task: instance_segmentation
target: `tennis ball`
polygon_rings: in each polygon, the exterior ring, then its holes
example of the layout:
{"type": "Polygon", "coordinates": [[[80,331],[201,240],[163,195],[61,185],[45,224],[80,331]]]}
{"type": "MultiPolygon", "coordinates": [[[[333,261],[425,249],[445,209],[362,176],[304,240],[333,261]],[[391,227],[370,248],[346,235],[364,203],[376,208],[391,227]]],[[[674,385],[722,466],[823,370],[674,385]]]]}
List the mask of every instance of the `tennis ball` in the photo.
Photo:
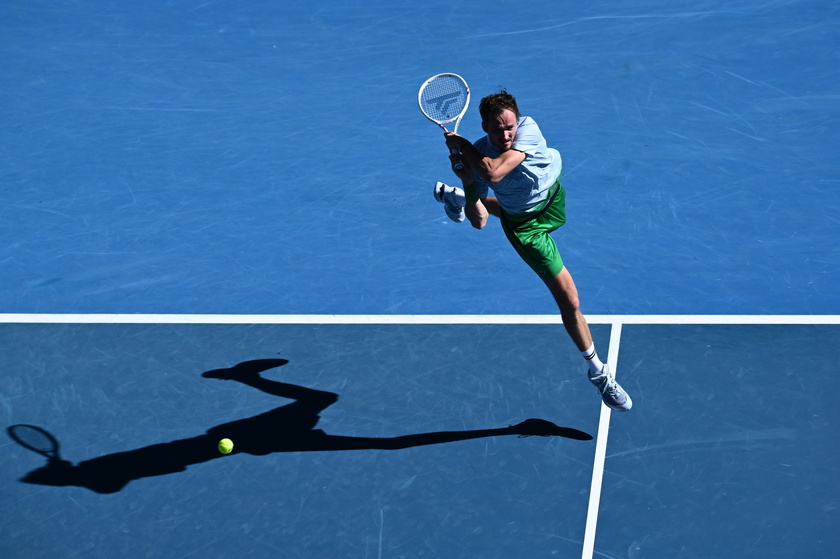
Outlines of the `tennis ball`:
{"type": "Polygon", "coordinates": [[[232,452],[234,444],[229,438],[223,438],[218,444],[218,449],[220,453],[224,454],[228,454],[232,452]]]}

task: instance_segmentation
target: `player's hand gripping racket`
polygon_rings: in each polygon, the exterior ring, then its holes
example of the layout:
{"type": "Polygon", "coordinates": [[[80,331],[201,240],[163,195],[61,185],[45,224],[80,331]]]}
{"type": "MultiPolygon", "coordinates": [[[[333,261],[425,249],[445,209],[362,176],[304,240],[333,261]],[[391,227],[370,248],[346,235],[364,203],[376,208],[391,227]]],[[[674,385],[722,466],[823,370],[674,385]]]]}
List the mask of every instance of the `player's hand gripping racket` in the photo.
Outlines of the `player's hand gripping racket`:
{"type": "MultiPolygon", "coordinates": [[[[445,125],[455,122],[453,132],[457,133],[460,122],[468,107],[470,98],[469,88],[465,80],[460,75],[449,73],[443,73],[434,76],[425,81],[420,88],[418,94],[418,102],[420,109],[427,118],[441,127],[444,131],[448,131],[445,125]]],[[[459,161],[454,164],[456,169],[463,169],[463,164],[459,161]]],[[[451,152],[456,155],[460,152],[452,147],[451,152]]]]}

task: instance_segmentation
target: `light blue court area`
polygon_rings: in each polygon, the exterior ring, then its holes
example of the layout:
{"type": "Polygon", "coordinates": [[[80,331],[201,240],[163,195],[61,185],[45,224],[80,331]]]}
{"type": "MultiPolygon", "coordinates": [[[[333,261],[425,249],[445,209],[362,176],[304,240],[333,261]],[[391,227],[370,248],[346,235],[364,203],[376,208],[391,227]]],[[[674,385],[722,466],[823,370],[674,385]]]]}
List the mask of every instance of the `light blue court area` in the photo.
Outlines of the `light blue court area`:
{"type": "Polygon", "coordinates": [[[417,110],[417,90],[426,78],[443,71],[464,75],[475,99],[459,131],[473,141],[482,135],[476,102],[504,85],[562,155],[568,222],[556,235],[563,257],[580,287],[586,313],[603,314],[840,314],[840,212],[837,122],[840,118],[840,4],[820,0],[667,2],[663,0],[582,2],[348,2],[336,0],[301,2],[6,0],[0,7],[0,307],[2,313],[543,314],[554,311],[550,297],[509,247],[496,222],[481,232],[449,221],[431,193],[435,181],[454,181],[441,132],[417,110]]]}
{"type": "Polygon", "coordinates": [[[185,324],[184,317],[86,318],[28,316],[0,324],[3,426],[24,424],[40,426],[57,438],[62,464],[54,464],[5,437],[0,447],[0,510],[4,535],[0,548],[3,557],[227,556],[342,557],[614,557],[647,558],[734,556],[746,558],[830,556],[840,542],[837,532],[840,485],[832,465],[838,457],[834,434],[840,423],[832,392],[813,384],[832,375],[834,349],[840,341],[840,319],[783,324],[706,318],[695,323],[617,318],[592,325],[594,334],[636,404],[629,413],[608,412],[586,379],[582,364],[552,317],[397,317],[387,320],[353,317],[314,317],[296,324],[281,316],[257,325],[232,316],[185,324]],[[214,447],[223,436],[234,440],[234,453],[224,457],[214,447]]]}

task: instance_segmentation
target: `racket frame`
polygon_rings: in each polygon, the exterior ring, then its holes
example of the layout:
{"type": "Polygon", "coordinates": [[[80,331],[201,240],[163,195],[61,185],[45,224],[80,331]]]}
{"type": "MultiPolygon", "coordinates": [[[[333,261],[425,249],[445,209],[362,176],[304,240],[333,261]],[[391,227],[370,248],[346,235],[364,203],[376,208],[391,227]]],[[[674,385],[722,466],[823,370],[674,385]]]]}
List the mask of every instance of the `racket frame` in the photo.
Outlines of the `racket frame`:
{"type": "MultiPolygon", "coordinates": [[[[441,73],[428,78],[421,86],[418,92],[418,106],[425,117],[442,128],[446,132],[448,132],[446,125],[454,122],[453,133],[457,134],[458,128],[463,117],[468,109],[470,102],[470,92],[468,84],[460,75],[452,73],[441,73]],[[455,78],[461,82],[466,92],[466,100],[461,111],[454,117],[442,120],[436,119],[430,116],[426,111],[423,105],[422,98],[424,92],[428,85],[437,79],[444,78],[455,78]]],[[[463,164],[459,161],[455,163],[455,169],[459,170],[463,168],[463,164]]],[[[455,148],[449,149],[453,155],[459,155],[460,151],[455,148]]]]}
{"type": "Polygon", "coordinates": [[[51,461],[56,460],[60,460],[59,449],[59,444],[56,438],[50,433],[44,429],[35,425],[21,424],[17,424],[8,427],[7,432],[13,440],[25,448],[41,455],[51,461]],[[37,432],[39,437],[43,437],[48,444],[50,448],[46,449],[34,445],[27,441],[27,437],[21,435],[22,430],[28,430],[37,432]]]}

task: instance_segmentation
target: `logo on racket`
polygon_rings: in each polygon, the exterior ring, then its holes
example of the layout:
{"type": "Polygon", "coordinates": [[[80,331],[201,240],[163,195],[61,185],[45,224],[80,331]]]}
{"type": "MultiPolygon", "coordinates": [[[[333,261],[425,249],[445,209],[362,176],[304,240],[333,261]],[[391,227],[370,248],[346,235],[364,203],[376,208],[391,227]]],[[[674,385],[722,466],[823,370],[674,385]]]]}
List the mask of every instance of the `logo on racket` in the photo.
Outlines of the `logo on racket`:
{"type": "Polygon", "coordinates": [[[446,113],[448,119],[449,115],[448,109],[452,104],[457,102],[462,96],[461,92],[457,91],[426,99],[427,102],[434,105],[437,110],[441,113],[446,113]]]}

